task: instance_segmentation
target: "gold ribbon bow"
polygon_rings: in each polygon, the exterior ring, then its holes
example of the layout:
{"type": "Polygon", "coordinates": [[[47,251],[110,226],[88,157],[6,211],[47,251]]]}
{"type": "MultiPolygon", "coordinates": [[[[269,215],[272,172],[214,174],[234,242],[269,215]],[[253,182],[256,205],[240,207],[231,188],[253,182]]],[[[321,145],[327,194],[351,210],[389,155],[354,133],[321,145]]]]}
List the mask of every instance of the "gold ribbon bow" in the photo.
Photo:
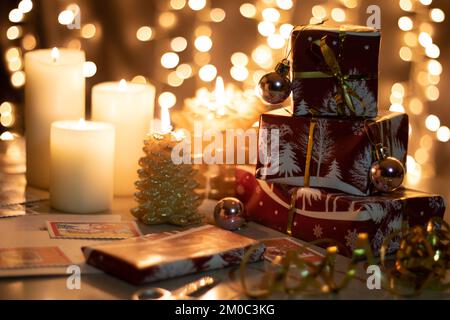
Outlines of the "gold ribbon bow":
{"type": "MultiPolygon", "coordinates": [[[[327,36],[323,36],[319,41],[313,42],[317,45],[319,45],[323,58],[330,71],[328,72],[317,71],[301,72],[294,72],[294,78],[302,79],[323,78],[336,78],[338,85],[338,92],[335,98],[338,107],[337,111],[339,115],[346,115],[344,110],[345,106],[351,111],[353,115],[356,115],[356,110],[352,98],[353,97],[359,101],[364,109],[366,108],[364,99],[357,94],[350,86],[349,81],[357,81],[370,80],[375,78],[365,75],[353,75],[343,74],[337,58],[336,57],[332,49],[327,45],[326,40],[327,36]]],[[[342,46],[345,39],[346,32],[341,30],[339,38],[342,46]]]]}

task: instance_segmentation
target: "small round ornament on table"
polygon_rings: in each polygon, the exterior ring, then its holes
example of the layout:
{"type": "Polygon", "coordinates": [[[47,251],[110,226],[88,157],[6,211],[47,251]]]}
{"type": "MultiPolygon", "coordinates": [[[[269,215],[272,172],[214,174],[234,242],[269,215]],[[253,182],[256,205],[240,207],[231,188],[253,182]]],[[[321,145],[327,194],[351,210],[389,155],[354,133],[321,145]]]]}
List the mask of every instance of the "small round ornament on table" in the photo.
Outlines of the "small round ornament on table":
{"type": "Polygon", "coordinates": [[[285,101],[289,96],[291,92],[291,82],[288,76],[290,69],[290,65],[289,60],[285,59],[280,63],[278,64],[274,72],[269,73],[263,76],[260,81],[258,86],[259,88],[259,92],[261,97],[266,103],[274,105],[275,104],[279,104],[285,101]]]}
{"type": "Polygon", "coordinates": [[[217,225],[225,230],[234,231],[238,229],[243,226],[245,222],[244,213],[244,207],[243,203],[239,200],[235,198],[231,197],[227,197],[220,200],[215,207],[214,212],[214,219],[217,225]]]}
{"type": "Polygon", "coordinates": [[[402,185],[404,179],[405,173],[405,169],[402,163],[398,159],[391,157],[386,156],[386,150],[381,145],[377,145],[377,155],[378,161],[371,165],[370,174],[370,179],[374,186],[378,191],[386,193],[395,191],[397,189],[402,185]]]}

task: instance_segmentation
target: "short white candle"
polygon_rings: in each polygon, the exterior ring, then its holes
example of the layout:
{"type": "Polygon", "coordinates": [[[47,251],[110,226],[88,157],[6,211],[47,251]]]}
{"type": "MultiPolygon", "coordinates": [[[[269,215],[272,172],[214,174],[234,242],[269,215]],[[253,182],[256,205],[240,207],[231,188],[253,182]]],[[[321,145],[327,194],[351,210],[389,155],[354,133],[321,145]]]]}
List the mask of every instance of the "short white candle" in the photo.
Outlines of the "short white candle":
{"type": "Polygon", "coordinates": [[[50,127],[52,122],[60,120],[77,120],[85,117],[85,79],[83,75],[83,65],[85,61],[85,52],[76,50],[58,49],[52,49],[38,50],[26,53],[25,58],[26,83],[25,90],[25,124],[27,167],[27,182],[31,186],[48,189],[49,185],[50,139],[50,127]]]}
{"type": "Polygon", "coordinates": [[[50,201],[52,207],[64,212],[77,213],[93,213],[109,210],[113,199],[113,179],[115,132],[114,126],[108,123],[92,122],[81,120],[77,121],[62,121],[54,122],[51,127],[51,154],[50,183],[50,201]]]}
{"type": "Polygon", "coordinates": [[[154,108],[155,88],[150,85],[132,83],[128,83],[123,80],[120,82],[112,82],[102,83],[94,86],[92,93],[92,120],[107,122],[114,124],[116,129],[116,151],[115,158],[114,191],[115,195],[122,196],[131,196],[135,191],[134,183],[138,178],[137,171],[139,168],[138,162],[143,154],[143,142],[149,132],[154,113],[154,108]]]}

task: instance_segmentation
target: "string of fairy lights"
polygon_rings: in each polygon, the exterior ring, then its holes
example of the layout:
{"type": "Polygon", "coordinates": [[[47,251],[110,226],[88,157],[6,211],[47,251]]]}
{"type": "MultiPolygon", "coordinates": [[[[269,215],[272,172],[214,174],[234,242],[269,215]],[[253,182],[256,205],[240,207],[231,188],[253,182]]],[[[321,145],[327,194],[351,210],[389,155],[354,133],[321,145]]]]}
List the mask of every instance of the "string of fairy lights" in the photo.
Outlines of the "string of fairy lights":
{"type": "MultiPolygon", "coordinates": [[[[431,177],[435,174],[432,162],[432,153],[438,142],[448,142],[450,138],[450,128],[442,125],[439,117],[429,111],[429,103],[439,100],[439,83],[443,68],[439,61],[440,49],[433,39],[437,30],[436,25],[445,21],[445,14],[441,9],[433,6],[433,0],[399,0],[398,5],[404,14],[398,19],[398,26],[402,33],[402,42],[399,49],[399,56],[406,63],[410,64],[410,76],[404,81],[393,84],[390,98],[392,111],[408,112],[411,117],[410,133],[413,139],[410,147],[408,159],[408,181],[413,184],[418,182],[423,177],[431,177]]],[[[219,7],[212,7],[212,2],[208,0],[169,0],[158,6],[158,16],[154,25],[143,25],[138,27],[135,34],[137,42],[154,42],[156,50],[160,56],[159,63],[163,71],[153,81],[159,81],[163,88],[158,97],[159,104],[164,107],[171,107],[177,104],[176,88],[183,86],[188,79],[194,78],[199,91],[220,76],[211,54],[214,47],[214,40],[211,25],[222,23],[230,13],[219,7]],[[180,15],[186,13],[195,14],[195,24],[192,39],[181,35],[173,36],[180,15]]],[[[254,20],[258,36],[255,47],[248,52],[240,51],[233,52],[230,57],[231,66],[228,71],[231,77],[246,91],[253,91],[260,79],[283,56],[285,47],[288,43],[293,25],[295,7],[301,5],[294,0],[257,0],[249,3],[244,1],[239,7],[240,18],[254,20]]],[[[25,23],[33,8],[33,0],[21,0],[18,4],[8,15],[10,24],[6,31],[6,37],[12,44],[4,54],[12,86],[20,91],[26,82],[26,76],[23,70],[23,54],[38,47],[36,36],[30,32],[26,32],[25,23]]],[[[316,23],[326,19],[339,23],[345,23],[351,20],[359,21],[358,8],[362,5],[361,0],[335,0],[311,6],[310,23],[316,23]]],[[[77,37],[69,39],[65,46],[70,48],[81,49],[83,40],[87,41],[101,36],[102,27],[98,22],[81,22],[77,37]]],[[[77,21],[81,9],[78,4],[71,3],[58,14],[58,24],[69,26],[77,21]]],[[[11,129],[15,122],[15,105],[8,101],[0,102],[0,125],[11,129]]],[[[86,61],[84,71],[86,77],[93,77],[97,72],[97,65],[92,61],[86,61]]],[[[142,83],[149,81],[145,75],[136,75],[131,81],[142,83]]]]}

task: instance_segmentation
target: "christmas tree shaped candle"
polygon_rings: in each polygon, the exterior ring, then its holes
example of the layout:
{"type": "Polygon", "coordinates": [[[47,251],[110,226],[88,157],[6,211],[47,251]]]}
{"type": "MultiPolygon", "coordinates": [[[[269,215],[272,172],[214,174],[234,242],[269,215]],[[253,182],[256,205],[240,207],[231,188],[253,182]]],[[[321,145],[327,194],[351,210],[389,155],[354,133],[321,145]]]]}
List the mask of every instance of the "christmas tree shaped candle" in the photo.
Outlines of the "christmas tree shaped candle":
{"type": "Polygon", "coordinates": [[[179,144],[184,143],[183,139],[177,132],[173,132],[170,123],[170,116],[167,108],[162,108],[161,117],[161,128],[159,133],[152,134],[144,143],[144,151],[145,155],[140,159],[139,164],[141,168],[138,171],[139,179],[135,184],[138,191],[135,194],[135,200],[138,202],[139,206],[131,210],[132,214],[145,224],[157,224],[168,223],[183,226],[200,223],[203,217],[198,213],[199,197],[194,190],[198,185],[195,179],[196,173],[191,164],[176,164],[172,158],[173,149],[179,144]]]}

